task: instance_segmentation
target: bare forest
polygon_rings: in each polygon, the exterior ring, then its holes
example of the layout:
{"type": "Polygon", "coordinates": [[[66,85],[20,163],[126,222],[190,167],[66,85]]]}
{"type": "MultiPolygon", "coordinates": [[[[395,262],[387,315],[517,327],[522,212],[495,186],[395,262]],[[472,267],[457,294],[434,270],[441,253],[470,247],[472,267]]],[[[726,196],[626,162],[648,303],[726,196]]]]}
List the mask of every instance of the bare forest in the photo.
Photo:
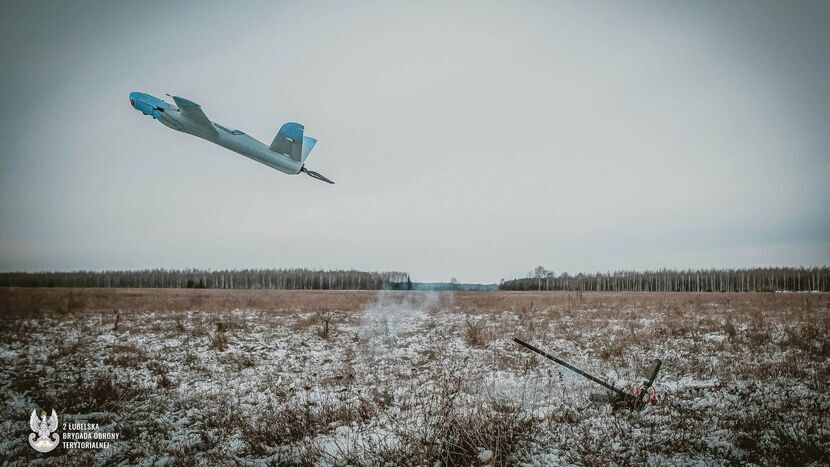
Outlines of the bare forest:
{"type": "Polygon", "coordinates": [[[762,292],[785,291],[830,291],[830,268],[774,268],[728,269],[672,270],[666,269],[654,271],[619,271],[613,272],[570,275],[566,273],[557,274],[539,265],[524,278],[504,281],[500,284],[500,290],[523,291],[594,291],[671,292],[762,292]]]}
{"type": "Polygon", "coordinates": [[[222,289],[339,290],[378,290],[387,282],[404,283],[409,281],[408,274],[400,272],[368,272],[352,270],[313,270],[297,268],[289,269],[200,270],[196,269],[174,270],[157,269],[132,271],[85,271],[63,272],[20,272],[0,273],[0,286],[43,287],[146,288],[199,288],[222,289]]]}

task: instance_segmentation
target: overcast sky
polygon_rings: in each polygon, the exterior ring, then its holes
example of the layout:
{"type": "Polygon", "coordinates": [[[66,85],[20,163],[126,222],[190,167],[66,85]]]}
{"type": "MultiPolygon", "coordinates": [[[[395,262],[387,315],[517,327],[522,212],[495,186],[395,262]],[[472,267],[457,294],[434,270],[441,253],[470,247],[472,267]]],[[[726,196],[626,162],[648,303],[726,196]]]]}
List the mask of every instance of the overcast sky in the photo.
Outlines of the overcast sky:
{"type": "Polygon", "coordinates": [[[830,264],[830,2],[294,2],[18,2],[4,5],[0,35],[0,270],[297,267],[409,271],[415,280],[491,282],[522,275],[540,263],[558,274],[623,269],[830,264]],[[282,123],[297,120],[319,141],[306,164],[337,182],[333,187],[303,175],[288,176],[202,140],[169,129],[129,107],[128,93],[177,94],[200,103],[209,118],[270,143],[282,123]]]}

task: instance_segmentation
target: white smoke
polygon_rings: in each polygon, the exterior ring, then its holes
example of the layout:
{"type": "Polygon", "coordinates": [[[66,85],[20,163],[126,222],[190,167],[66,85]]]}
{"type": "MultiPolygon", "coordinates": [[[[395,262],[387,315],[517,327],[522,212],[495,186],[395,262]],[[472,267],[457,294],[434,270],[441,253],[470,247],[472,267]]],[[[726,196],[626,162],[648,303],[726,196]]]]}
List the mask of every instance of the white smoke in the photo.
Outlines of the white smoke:
{"type": "Polygon", "coordinates": [[[368,305],[361,318],[361,326],[360,337],[366,344],[393,346],[397,343],[398,336],[405,333],[416,332],[426,321],[430,315],[445,309],[452,300],[452,292],[413,292],[379,291],[375,302],[368,305]]]}

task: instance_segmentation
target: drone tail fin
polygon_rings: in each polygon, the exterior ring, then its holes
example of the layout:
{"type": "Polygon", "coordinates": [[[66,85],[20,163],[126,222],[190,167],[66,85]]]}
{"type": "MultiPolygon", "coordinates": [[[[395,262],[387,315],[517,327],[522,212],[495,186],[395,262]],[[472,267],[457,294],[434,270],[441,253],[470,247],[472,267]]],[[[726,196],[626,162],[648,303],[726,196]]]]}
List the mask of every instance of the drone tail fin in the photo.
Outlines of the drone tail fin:
{"type": "Polygon", "coordinates": [[[277,153],[282,154],[301,164],[305,161],[317,141],[315,138],[309,137],[304,135],[304,126],[298,123],[290,122],[282,126],[270,146],[271,150],[277,153]]]}

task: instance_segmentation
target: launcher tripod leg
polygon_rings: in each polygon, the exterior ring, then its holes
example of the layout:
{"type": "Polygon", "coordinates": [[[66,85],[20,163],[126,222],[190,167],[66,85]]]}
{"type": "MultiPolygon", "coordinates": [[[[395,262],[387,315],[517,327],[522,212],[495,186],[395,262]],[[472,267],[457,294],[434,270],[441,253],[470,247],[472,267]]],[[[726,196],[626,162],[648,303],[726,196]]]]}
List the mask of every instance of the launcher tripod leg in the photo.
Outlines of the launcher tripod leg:
{"type": "Polygon", "coordinates": [[[640,410],[646,405],[648,398],[648,390],[653,384],[662,365],[661,359],[655,359],[649,372],[648,377],[641,385],[639,393],[635,394],[628,393],[550,354],[518,338],[514,337],[514,341],[530,350],[543,356],[608,389],[613,392],[610,401],[615,408],[623,407],[635,410],[640,410]]]}

